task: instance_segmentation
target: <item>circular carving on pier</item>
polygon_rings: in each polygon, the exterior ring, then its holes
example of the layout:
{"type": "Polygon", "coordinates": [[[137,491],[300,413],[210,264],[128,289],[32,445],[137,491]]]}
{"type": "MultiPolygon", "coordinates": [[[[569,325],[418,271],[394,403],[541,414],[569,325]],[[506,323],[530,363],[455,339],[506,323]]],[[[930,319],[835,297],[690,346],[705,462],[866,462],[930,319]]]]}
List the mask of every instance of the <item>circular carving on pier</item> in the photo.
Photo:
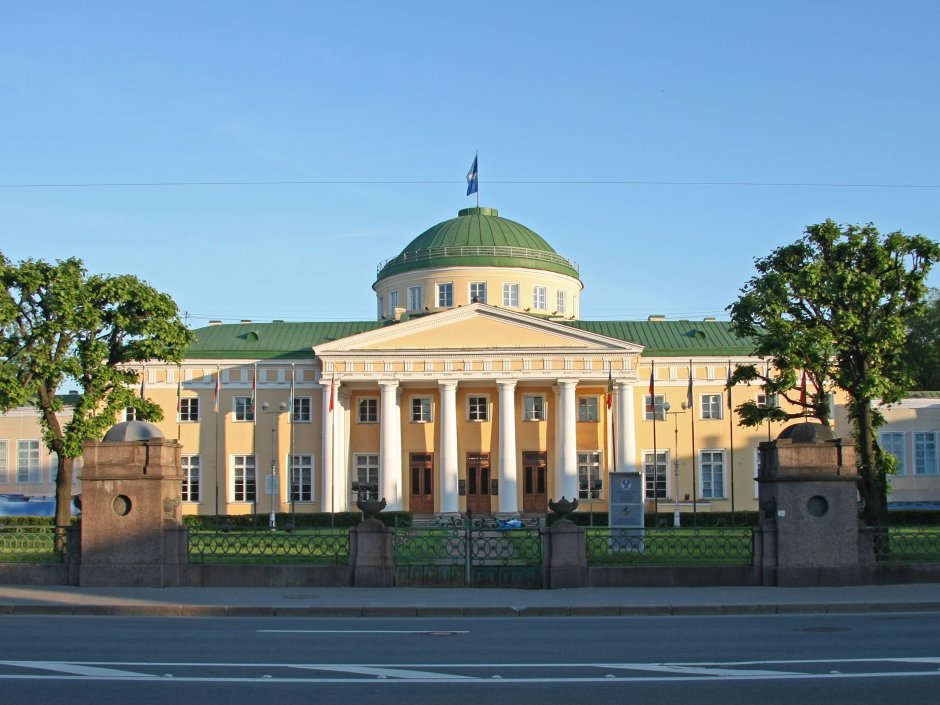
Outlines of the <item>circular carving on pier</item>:
{"type": "Polygon", "coordinates": [[[130,513],[132,506],[130,498],[125,495],[117,495],[112,502],[112,508],[115,513],[120,516],[125,516],[130,513]]]}
{"type": "Polygon", "coordinates": [[[810,497],[807,503],[808,512],[815,517],[821,517],[828,513],[829,504],[825,497],[819,495],[815,495],[810,497]]]}

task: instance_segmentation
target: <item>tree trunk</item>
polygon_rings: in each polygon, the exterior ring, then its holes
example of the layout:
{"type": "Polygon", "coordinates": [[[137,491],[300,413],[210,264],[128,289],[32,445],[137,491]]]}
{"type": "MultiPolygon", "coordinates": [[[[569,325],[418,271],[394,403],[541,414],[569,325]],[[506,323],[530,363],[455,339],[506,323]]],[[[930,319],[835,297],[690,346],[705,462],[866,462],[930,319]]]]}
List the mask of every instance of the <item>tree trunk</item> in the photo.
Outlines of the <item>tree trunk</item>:
{"type": "Polygon", "coordinates": [[[856,400],[854,412],[857,436],[858,466],[861,478],[861,492],[864,503],[862,515],[867,526],[887,526],[887,483],[882,469],[877,460],[875,451],[873,415],[870,400],[856,400]]]}
{"type": "Polygon", "coordinates": [[[56,499],[55,512],[55,541],[56,551],[61,554],[65,551],[66,531],[71,522],[71,495],[74,460],[61,454],[58,458],[58,471],[55,492],[56,499]]]}

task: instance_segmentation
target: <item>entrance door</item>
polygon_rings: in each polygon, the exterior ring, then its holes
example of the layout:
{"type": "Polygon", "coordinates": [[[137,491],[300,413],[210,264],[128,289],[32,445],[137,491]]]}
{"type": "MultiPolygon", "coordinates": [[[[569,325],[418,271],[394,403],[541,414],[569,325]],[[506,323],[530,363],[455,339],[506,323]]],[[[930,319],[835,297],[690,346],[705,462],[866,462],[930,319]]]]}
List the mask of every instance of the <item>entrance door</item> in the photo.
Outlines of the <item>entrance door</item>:
{"type": "Polygon", "coordinates": [[[434,509],[433,492],[433,455],[425,453],[411,453],[410,458],[410,493],[409,508],[412,513],[433,513],[434,509]]]}
{"type": "Polygon", "coordinates": [[[538,512],[543,513],[547,511],[547,452],[523,452],[523,479],[524,483],[523,502],[523,512],[538,512]]]}
{"type": "Polygon", "coordinates": [[[489,454],[467,454],[467,511],[474,514],[488,514],[492,512],[490,496],[490,481],[491,475],[489,454]]]}

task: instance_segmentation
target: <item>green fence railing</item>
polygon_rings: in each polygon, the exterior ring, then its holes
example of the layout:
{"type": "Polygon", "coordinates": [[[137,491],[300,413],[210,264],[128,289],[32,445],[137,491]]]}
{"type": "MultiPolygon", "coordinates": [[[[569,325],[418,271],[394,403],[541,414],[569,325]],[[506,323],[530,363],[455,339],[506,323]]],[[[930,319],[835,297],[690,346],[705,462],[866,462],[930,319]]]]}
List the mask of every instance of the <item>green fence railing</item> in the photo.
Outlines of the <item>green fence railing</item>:
{"type": "Polygon", "coordinates": [[[0,527],[0,562],[61,562],[61,555],[55,552],[55,531],[53,527],[29,526],[18,526],[14,527],[0,527]]]}
{"type": "Polygon", "coordinates": [[[193,530],[189,531],[188,546],[189,561],[195,563],[289,563],[306,564],[345,565],[349,557],[349,530],[345,529],[316,529],[287,532],[262,530],[218,531],[193,530]]]}
{"type": "Polygon", "coordinates": [[[731,565],[751,565],[753,561],[753,548],[752,529],[748,527],[710,527],[706,528],[648,528],[644,529],[600,528],[587,529],[587,551],[588,563],[592,565],[689,565],[708,566],[731,565]]]}
{"type": "Polygon", "coordinates": [[[940,526],[924,526],[922,527],[903,527],[877,528],[867,529],[871,532],[876,561],[883,562],[940,562],[940,526]]]}

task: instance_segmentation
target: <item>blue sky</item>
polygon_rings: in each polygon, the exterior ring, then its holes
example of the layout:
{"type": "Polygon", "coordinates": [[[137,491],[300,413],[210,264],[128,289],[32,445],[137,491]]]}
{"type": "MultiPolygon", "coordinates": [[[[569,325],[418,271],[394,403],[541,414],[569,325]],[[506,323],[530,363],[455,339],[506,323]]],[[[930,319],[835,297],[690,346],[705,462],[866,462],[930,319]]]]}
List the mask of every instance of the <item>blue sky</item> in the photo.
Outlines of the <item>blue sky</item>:
{"type": "Polygon", "coordinates": [[[133,273],[172,295],[195,327],[210,319],[367,320],[375,317],[375,268],[423,230],[473,204],[463,179],[477,149],[480,155],[480,203],[530,227],[582,268],[584,319],[720,316],[753,272],[753,259],[799,238],[805,225],[831,219],[940,238],[940,48],[940,4],[931,0],[787,2],[387,2],[241,1],[59,2],[41,0],[0,5],[0,250],[10,259],[82,257],[91,272],[133,273]]]}

